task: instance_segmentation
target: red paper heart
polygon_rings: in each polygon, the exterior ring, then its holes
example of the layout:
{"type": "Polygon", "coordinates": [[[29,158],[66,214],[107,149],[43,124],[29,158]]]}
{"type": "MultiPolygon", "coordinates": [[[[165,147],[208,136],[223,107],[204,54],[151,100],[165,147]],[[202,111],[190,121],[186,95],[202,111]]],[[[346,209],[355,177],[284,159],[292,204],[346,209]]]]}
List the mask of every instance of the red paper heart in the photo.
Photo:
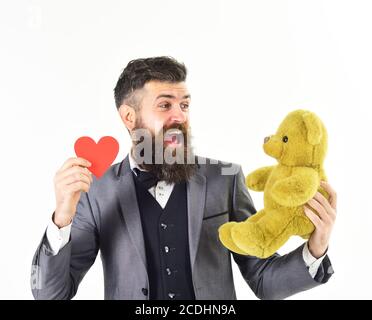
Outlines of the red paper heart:
{"type": "Polygon", "coordinates": [[[110,136],[105,136],[100,139],[97,144],[91,137],[84,136],[77,139],[74,145],[74,149],[77,156],[85,159],[89,161],[92,165],[88,169],[98,178],[100,178],[110,166],[115,159],[118,153],[119,149],[119,145],[118,141],[114,138],[110,136]]]}

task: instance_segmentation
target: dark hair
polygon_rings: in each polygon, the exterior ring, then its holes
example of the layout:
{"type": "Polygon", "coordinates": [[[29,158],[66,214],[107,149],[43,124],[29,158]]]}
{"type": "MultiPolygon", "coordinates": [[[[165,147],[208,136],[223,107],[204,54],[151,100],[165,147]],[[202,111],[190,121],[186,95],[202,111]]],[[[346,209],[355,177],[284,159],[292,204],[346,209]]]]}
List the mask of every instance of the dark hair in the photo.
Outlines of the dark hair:
{"type": "Polygon", "coordinates": [[[143,88],[146,83],[153,80],[176,83],[177,82],[181,82],[186,80],[187,72],[185,65],[170,57],[163,56],[161,57],[156,57],[131,60],[121,74],[114,89],[115,103],[118,109],[125,100],[130,99],[135,90],[143,88]]]}

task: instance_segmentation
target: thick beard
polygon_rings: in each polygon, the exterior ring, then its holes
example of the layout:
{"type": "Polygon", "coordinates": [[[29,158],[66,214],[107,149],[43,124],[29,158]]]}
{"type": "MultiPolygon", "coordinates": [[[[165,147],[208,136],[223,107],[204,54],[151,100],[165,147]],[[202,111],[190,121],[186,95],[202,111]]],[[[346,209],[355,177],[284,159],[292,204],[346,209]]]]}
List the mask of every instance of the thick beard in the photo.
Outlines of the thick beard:
{"type": "MultiPolygon", "coordinates": [[[[160,147],[156,148],[155,142],[158,141],[152,133],[152,156],[151,154],[152,163],[143,163],[139,164],[140,167],[150,172],[160,180],[162,180],[169,184],[172,183],[179,183],[188,181],[194,174],[197,167],[197,163],[188,163],[188,160],[193,160],[190,162],[195,162],[195,158],[190,141],[188,141],[190,129],[182,124],[175,124],[168,127],[163,127],[163,137],[167,130],[172,129],[177,129],[181,130],[184,138],[183,153],[183,157],[180,159],[180,152],[173,151],[172,155],[176,155],[175,163],[171,164],[167,163],[164,158],[166,149],[170,149],[165,147],[163,141],[163,148],[159,151],[160,147]],[[155,159],[159,159],[159,155],[155,154],[160,151],[161,153],[160,157],[162,163],[156,163],[155,159]]],[[[147,129],[139,119],[134,129],[147,129]]],[[[140,143],[142,141],[133,141],[134,146],[140,143]]],[[[137,159],[135,158],[135,154],[132,153],[134,160],[138,163],[137,159]]]]}

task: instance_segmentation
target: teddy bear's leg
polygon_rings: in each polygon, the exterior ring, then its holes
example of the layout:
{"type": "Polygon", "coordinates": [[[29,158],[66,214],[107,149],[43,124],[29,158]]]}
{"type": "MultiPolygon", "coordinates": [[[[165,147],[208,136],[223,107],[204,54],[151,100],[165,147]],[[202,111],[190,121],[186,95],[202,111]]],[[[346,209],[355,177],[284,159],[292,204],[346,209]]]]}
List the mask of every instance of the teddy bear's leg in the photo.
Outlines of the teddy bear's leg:
{"type": "Polygon", "coordinates": [[[230,232],[231,242],[234,243],[235,247],[239,248],[239,250],[245,252],[245,255],[260,256],[262,251],[262,247],[257,242],[263,242],[264,239],[260,230],[255,230],[257,227],[257,223],[260,219],[264,217],[266,213],[265,210],[261,210],[256,213],[243,222],[235,223],[230,225],[230,232]],[[244,229],[249,235],[250,232],[255,234],[255,236],[251,238],[256,241],[239,241],[237,243],[232,234],[232,229],[236,228],[238,225],[240,229],[244,229]],[[244,246],[240,246],[242,242],[244,246]]]}
{"type": "Polygon", "coordinates": [[[233,241],[231,237],[231,228],[238,222],[229,222],[220,226],[218,230],[219,234],[219,238],[222,244],[229,250],[242,255],[247,255],[247,253],[242,250],[238,247],[236,245],[233,241]]]}
{"type": "Polygon", "coordinates": [[[305,215],[302,210],[300,214],[295,217],[293,222],[295,226],[294,227],[295,231],[296,229],[297,231],[296,235],[300,236],[305,239],[308,239],[311,235],[315,228],[312,222],[305,215]]]}
{"type": "MultiPolygon", "coordinates": [[[[230,222],[223,224],[219,229],[219,238],[223,245],[231,251],[238,253],[238,254],[247,255],[247,253],[240,249],[233,241],[231,237],[231,229],[234,225],[238,223],[239,222],[230,222]]],[[[255,222],[259,220],[264,214],[264,210],[261,210],[249,217],[246,221],[248,220],[252,222],[255,222]]]]}
{"type": "Polygon", "coordinates": [[[291,235],[296,234],[296,230],[294,230],[293,222],[294,216],[292,212],[288,212],[288,209],[278,210],[273,209],[269,210],[266,209],[259,220],[257,222],[253,222],[249,219],[245,222],[236,224],[232,227],[231,234],[232,239],[239,248],[248,254],[262,258],[267,258],[273,254],[288,240],[291,235]]]}

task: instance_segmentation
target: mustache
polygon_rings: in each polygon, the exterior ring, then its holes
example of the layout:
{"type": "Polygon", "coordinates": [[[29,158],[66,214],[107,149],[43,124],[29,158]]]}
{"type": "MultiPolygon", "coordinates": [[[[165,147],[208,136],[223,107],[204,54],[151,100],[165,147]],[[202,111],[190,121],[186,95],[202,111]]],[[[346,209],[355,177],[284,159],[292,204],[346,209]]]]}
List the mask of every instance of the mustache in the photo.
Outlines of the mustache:
{"type": "Polygon", "coordinates": [[[182,123],[173,123],[169,125],[165,125],[156,133],[155,133],[147,127],[142,125],[137,126],[133,131],[139,133],[137,137],[134,142],[135,145],[140,143],[144,141],[144,136],[141,135],[141,130],[146,130],[149,134],[149,138],[151,138],[151,142],[153,146],[158,143],[164,141],[169,134],[174,134],[174,132],[171,133],[170,131],[178,130],[180,133],[177,134],[181,136],[181,140],[185,148],[191,140],[191,129],[188,124],[182,123]]]}
{"type": "Polygon", "coordinates": [[[152,138],[154,138],[161,135],[164,137],[168,130],[175,129],[177,129],[181,131],[185,141],[190,130],[189,125],[188,123],[173,123],[168,125],[164,125],[158,133],[155,133],[151,131],[149,127],[145,126],[141,120],[140,118],[133,129],[133,131],[134,131],[142,129],[148,130],[151,134],[152,138]]]}

